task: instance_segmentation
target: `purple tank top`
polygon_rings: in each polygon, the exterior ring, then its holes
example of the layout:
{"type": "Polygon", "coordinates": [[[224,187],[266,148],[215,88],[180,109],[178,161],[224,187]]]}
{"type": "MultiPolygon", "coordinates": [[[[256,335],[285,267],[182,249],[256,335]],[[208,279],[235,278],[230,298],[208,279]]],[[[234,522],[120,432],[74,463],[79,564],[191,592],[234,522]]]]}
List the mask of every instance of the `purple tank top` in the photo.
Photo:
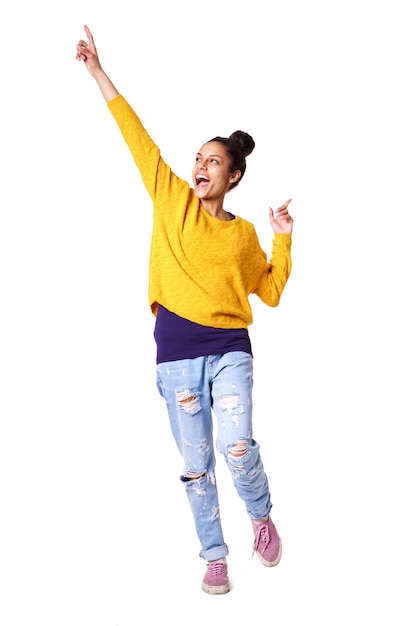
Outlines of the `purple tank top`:
{"type": "Polygon", "coordinates": [[[247,329],[224,329],[209,327],[194,323],[171,312],[159,304],[154,333],[157,349],[156,363],[193,358],[224,353],[234,351],[243,351],[252,355],[251,343],[247,329]]]}

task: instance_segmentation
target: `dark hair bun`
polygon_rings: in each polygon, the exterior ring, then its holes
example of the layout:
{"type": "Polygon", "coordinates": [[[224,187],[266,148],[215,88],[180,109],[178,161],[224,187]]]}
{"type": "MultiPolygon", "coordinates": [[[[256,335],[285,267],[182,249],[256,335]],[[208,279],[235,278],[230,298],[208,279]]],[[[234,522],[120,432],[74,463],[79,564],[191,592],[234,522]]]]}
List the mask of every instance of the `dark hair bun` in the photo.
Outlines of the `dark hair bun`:
{"type": "Polygon", "coordinates": [[[234,132],[230,135],[229,139],[238,145],[240,149],[246,157],[246,156],[250,155],[255,147],[255,143],[251,135],[243,131],[238,130],[234,132]]]}

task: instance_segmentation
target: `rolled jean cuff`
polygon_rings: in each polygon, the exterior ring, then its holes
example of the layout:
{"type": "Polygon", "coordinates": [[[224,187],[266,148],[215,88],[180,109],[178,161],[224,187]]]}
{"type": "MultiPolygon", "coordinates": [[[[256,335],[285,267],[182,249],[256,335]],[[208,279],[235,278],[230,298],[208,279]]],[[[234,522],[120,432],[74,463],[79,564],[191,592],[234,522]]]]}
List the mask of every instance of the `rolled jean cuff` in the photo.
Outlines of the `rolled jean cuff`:
{"type": "Polygon", "coordinates": [[[227,556],[229,552],[227,544],[222,544],[224,545],[214,547],[207,550],[200,550],[199,556],[208,561],[214,561],[218,560],[227,556]]]}

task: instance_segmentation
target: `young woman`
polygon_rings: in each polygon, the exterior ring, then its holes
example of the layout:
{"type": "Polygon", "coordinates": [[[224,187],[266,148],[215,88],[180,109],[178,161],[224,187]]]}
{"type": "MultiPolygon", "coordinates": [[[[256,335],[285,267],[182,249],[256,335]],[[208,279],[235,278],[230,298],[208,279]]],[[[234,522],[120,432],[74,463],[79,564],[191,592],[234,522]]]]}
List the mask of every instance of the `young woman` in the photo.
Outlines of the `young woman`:
{"type": "Polygon", "coordinates": [[[198,150],[192,172],[193,187],[172,172],[137,116],[102,69],[90,29],[85,25],[87,41],[80,39],[75,57],[84,63],[99,87],[135,161],[154,206],[154,219],[150,257],[149,287],[150,307],[156,319],[155,330],[158,390],[166,402],[171,429],[184,465],[181,479],[188,497],[201,547],[200,556],[208,562],[201,588],[209,594],[226,594],[230,588],[226,559],[228,551],[222,532],[215,472],[215,456],[212,418],[217,418],[217,450],[224,456],[238,494],[244,501],[254,532],[254,549],[265,566],[275,566],[280,560],[282,543],[270,515],[272,506],[267,476],[264,470],[258,444],[252,434],[252,405],[253,363],[248,327],[253,321],[248,295],[255,294],[269,306],[277,306],[291,270],[290,250],[293,221],[288,211],[289,200],[274,211],[269,208],[269,219],[274,234],[272,256],[269,262],[260,245],[253,225],[224,209],[225,195],[241,181],[246,169],[246,158],[255,146],[251,136],[241,131],[234,132],[229,138],[217,137],[203,144],[198,150]]]}

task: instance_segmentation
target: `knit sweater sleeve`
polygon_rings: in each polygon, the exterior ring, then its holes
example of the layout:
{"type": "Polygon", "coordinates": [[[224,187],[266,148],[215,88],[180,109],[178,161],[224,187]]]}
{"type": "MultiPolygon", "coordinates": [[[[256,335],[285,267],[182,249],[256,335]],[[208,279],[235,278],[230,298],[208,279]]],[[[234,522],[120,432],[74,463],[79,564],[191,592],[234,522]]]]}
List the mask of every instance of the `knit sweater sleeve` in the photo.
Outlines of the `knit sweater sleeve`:
{"type": "Polygon", "coordinates": [[[274,234],[272,253],[270,261],[265,270],[261,275],[254,292],[266,304],[273,307],[278,306],[283,291],[291,272],[292,265],[291,256],[291,250],[292,236],[288,234],[274,234]]]}
{"type": "Polygon", "coordinates": [[[125,99],[120,94],[108,102],[108,107],[116,122],[124,138],[136,165],[139,170],[144,184],[153,202],[155,208],[169,196],[173,197],[187,191],[189,185],[174,174],[162,158],[160,150],[148,133],[136,113],[125,99]]]}

